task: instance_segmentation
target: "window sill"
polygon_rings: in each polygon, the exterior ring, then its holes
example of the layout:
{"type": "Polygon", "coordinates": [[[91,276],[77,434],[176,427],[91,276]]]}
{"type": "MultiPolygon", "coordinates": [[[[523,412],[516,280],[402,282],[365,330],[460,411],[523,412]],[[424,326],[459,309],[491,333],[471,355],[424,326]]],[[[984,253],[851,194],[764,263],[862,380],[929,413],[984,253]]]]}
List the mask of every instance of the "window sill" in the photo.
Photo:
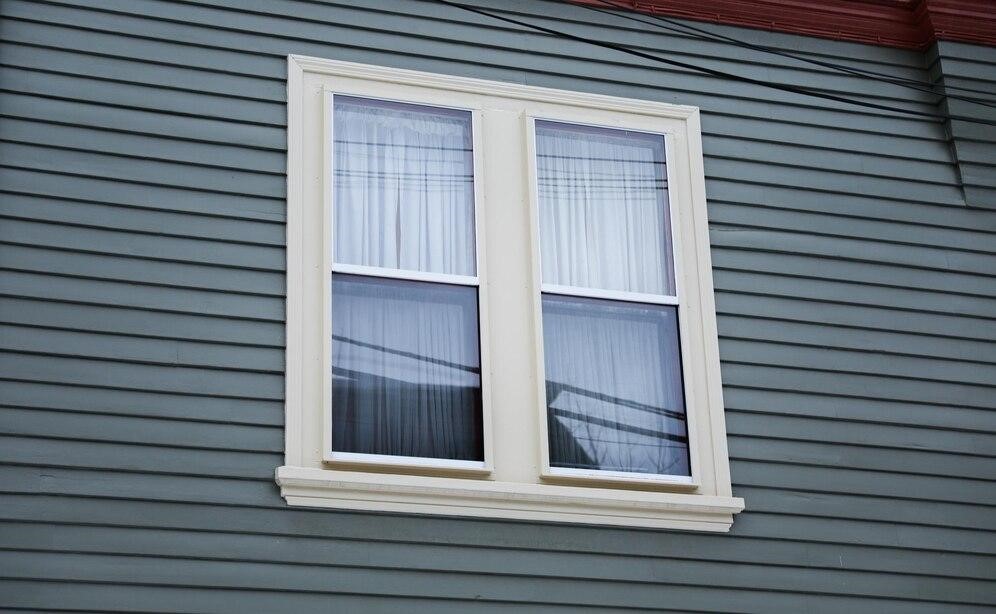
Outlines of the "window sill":
{"type": "Polygon", "coordinates": [[[365,511],[415,513],[583,524],[721,532],[729,531],[734,515],[744,509],[743,499],[734,497],[505,482],[454,478],[370,473],[283,466],[276,470],[276,480],[288,505],[365,511]]]}
{"type": "Polygon", "coordinates": [[[683,476],[607,471],[603,470],[595,471],[583,469],[556,467],[548,467],[542,473],[541,479],[552,483],[559,482],[579,484],[588,484],[594,487],[612,488],[617,487],[649,487],[664,488],[680,491],[695,491],[700,485],[690,476],[683,476]]]}
{"type": "Polygon", "coordinates": [[[453,460],[433,458],[413,457],[337,452],[331,452],[322,462],[331,469],[340,469],[379,472],[388,471],[402,473],[428,474],[461,476],[486,477],[492,472],[492,468],[488,463],[475,461],[453,460]]]}

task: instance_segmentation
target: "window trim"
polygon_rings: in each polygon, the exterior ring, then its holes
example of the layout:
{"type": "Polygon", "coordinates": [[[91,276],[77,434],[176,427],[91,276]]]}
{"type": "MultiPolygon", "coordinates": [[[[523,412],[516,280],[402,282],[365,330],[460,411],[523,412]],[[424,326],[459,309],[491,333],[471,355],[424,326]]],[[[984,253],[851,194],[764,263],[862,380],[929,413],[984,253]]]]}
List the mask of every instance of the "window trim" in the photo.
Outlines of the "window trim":
{"type": "MultiPolygon", "coordinates": [[[[274,476],[288,504],[326,508],[726,532],[745,503],[731,492],[710,260],[698,108],[291,55],[288,59],[287,278],[285,430],[285,460],[274,476]],[[485,159],[491,172],[515,173],[514,204],[526,208],[521,220],[532,215],[529,191],[532,140],[525,138],[527,117],[552,116],[564,122],[563,108],[646,116],[678,126],[674,144],[667,142],[669,190],[673,173],[681,173],[686,186],[682,228],[692,230],[686,247],[693,269],[675,252],[675,277],[686,276],[694,295],[695,317],[682,320],[702,367],[682,376],[693,384],[686,392],[686,416],[698,422],[698,433],[693,441],[689,422],[690,454],[701,456],[701,479],[694,485],[621,482],[543,477],[532,442],[507,442],[508,420],[485,422],[495,443],[491,473],[454,470],[450,468],[383,464],[326,464],[316,407],[323,404],[322,353],[329,350],[315,344],[313,330],[325,326],[318,308],[329,294],[316,286],[325,266],[316,261],[329,242],[318,244],[320,230],[306,225],[315,222],[314,206],[325,216],[326,195],[316,196],[316,170],[327,162],[323,129],[316,131],[317,111],[324,103],[323,84],[333,80],[369,83],[377,92],[431,91],[435,103],[398,96],[403,101],[435,105],[455,97],[485,101],[474,111],[475,227],[480,310],[488,309],[485,234],[495,241],[510,232],[528,242],[514,267],[529,259],[536,275],[538,227],[518,228],[519,220],[495,219],[476,192],[483,188],[485,159]],[[504,155],[493,147],[498,128],[512,130],[511,119],[495,120],[504,108],[529,104],[519,115],[524,161],[504,155]],[[527,458],[508,471],[509,446],[529,447],[527,458]],[[692,401],[688,395],[693,390],[703,391],[692,401]]],[[[522,380],[522,392],[508,390],[508,378],[485,393],[484,376],[507,368],[518,378],[541,378],[532,357],[517,353],[526,340],[502,338],[504,296],[490,292],[496,312],[480,318],[483,400],[504,414],[510,400],[522,401],[516,412],[534,411],[545,423],[546,403],[536,408],[534,387],[522,380]],[[506,367],[509,357],[522,364],[506,367]]],[[[533,314],[522,312],[523,332],[535,343],[537,330],[523,323],[540,315],[541,287],[523,268],[525,285],[531,284],[533,314]]],[[[492,263],[502,284],[511,283],[502,258],[492,263]]],[[[669,193],[672,217],[677,196],[669,193]]],[[[672,218],[672,233],[683,233],[672,218]]],[[[381,99],[382,94],[355,93],[381,99]]]]}
{"type": "MultiPolygon", "coordinates": [[[[322,86],[322,112],[323,130],[321,181],[323,187],[322,210],[322,227],[327,234],[323,242],[322,267],[322,306],[323,372],[331,373],[332,308],[331,301],[332,273],[338,273],[381,278],[475,287],[478,305],[478,337],[482,407],[483,461],[460,460],[344,452],[333,450],[331,401],[332,397],[332,379],[325,376],[322,386],[322,461],[330,466],[382,468],[388,469],[489,475],[492,471],[494,455],[489,351],[486,268],[482,211],[484,207],[483,164],[480,148],[481,119],[479,110],[450,105],[424,104],[428,107],[462,110],[471,113],[472,164],[474,173],[474,275],[445,274],[403,269],[339,263],[335,262],[334,159],[334,108],[335,88],[322,86]]],[[[393,102],[408,102],[376,96],[338,93],[343,95],[393,102]]]]}

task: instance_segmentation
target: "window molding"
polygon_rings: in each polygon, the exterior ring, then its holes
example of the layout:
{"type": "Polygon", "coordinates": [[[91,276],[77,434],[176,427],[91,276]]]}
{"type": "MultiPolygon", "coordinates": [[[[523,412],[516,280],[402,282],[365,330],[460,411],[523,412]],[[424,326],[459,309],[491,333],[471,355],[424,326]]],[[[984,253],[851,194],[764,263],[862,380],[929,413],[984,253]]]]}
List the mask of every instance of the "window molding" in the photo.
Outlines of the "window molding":
{"type": "Polygon", "coordinates": [[[402,512],[726,532],[744,503],[731,492],[715,317],[698,108],[496,82],[292,55],[288,59],[287,288],[285,424],[285,460],[275,477],[288,504],[339,509],[402,512]],[[474,100],[474,167],[481,185],[475,185],[482,381],[486,461],[480,468],[402,458],[327,458],[326,378],[327,350],[314,338],[330,335],[325,277],[331,267],[324,224],[329,221],[329,189],[322,193],[329,156],[324,122],[331,119],[326,100],[328,91],[461,108],[460,101],[474,100]],[[667,481],[579,475],[550,470],[544,459],[546,407],[542,396],[542,339],[537,340],[541,290],[534,193],[530,117],[571,121],[571,116],[604,118],[611,127],[633,116],[667,136],[668,179],[683,186],[681,194],[669,194],[674,235],[682,234],[682,249],[674,254],[676,280],[682,296],[695,296],[685,309],[693,315],[680,318],[683,359],[694,346],[696,367],[684,375],[693,479],[667,481]],[[520,254],[487,253],[486,244],[501,245],[509,235],[521,240],[520,254]],[[512,130],[518,130],[513,148],[498,143],[512,130]],[[516,298],[503,296],[510,283],[516,286],[516,298]],[[529,432],[534,441],[517,441],[529,432]]]}
{"type": "Polygon", "coordinates": [[[734,515],[743,509],[742,499],[709,495],[577,487],[559,485],[467,480],[461,478],[354,472],[284,466],[277,469],[276,479],[289,505],[312,507],[509,519],[723,532],[728,531],[734,515]]]}

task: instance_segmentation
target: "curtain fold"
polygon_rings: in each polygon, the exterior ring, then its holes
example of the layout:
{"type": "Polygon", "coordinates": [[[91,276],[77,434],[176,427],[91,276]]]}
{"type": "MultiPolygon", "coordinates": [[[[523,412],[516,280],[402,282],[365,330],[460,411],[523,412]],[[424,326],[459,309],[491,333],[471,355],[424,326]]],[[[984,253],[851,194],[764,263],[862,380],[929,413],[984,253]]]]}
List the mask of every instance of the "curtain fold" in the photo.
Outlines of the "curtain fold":
{"type": "Polygon", "coordinates": [[[543,323],[550,460],[552,466],[657,474],[689,475],[688,447],[675,307],[552,295],[543,295],[543,323]]]}
{"type": "Polygon", "coordinates": [[[474,191],[471,112],[335,95],[333,112],[334,216],[334,258],[340,263],[448,274],[475,275],[474,191]]]}
{"type": "Polygon", "coordinates": [[[667,295],[674,295],[674,274],[670,245],[670,222],[668,213],[664,142],[663,136],[629,131],[587,127],[548,121],[536,121],[537,172],[543,281],[550,284],[667,295]]]}
{"type": "Polygon", "coordinates": [[[483,431],[478,334],[477,288],[336,274],[332,277],[332,395],[332,435],[334,451],[483,461],[483,431]]]}

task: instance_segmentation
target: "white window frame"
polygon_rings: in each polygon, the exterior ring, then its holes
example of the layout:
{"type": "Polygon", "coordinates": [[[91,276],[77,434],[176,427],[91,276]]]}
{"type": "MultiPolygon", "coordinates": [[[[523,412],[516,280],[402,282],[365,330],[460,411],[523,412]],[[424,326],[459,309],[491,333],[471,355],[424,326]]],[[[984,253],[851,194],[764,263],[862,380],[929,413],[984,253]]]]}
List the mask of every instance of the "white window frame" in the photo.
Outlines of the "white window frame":
{"type": "MultiPolygon", "coordinates": [[[[323,90],[322,116],[324,121],[323,162],[324,185],[323,196],[323,228],[328,229],[323,251],[323,339],[327,340],[323,348],[323,365],[331,365],[332,308],[331,301],[331,281],[333,273],[474,287],[477,291],[478,309],[478,336],[482,401],[483,461],[475,461],[344,452],[334,450],[332,440],[332,379],[326,376],[323,383],[323,416],[322,427],[324,462],[332,466],[407,469],[420,469],[473,474],[489,474],[492,470],[493,449],[491,431],[490,379],[486,283],[482,280],[486,267],[481,212],[484,195],[479,178],[483,176],[482,158],[479,152],[480,114],[478,110],[449,105],[432,104],[425,107],[464,110],[471,114],[472,146],[472,163],[474,175],[474,207],[475,275],[445,274],[395,268],[339,263],[335,262],[335,217],[333,197],[334,191],[334,101],[337,91],[327,85],[323,90]]],[[[390,98],[361,95],[339,91],[338,94],[392,102],[410,102],[390,98]]]]}
{"type": "Polygon", "coordinates": [[[292,55],[288,57],[287,319],[285,460],[275,478],[288,504],[315,507],[727,532],[744,503],[731,492],[715,318],[698,108],[434,74],[292,55]],[[477,285],[478,293],[485,459],[483,463],[332,452],[331,447],[330,286],[332,272],[477,285]],[[549,467],[543,365],[541,292],[663,303],[677,302],[692,476],[685,478],[549,467]],[[331,238],[331,103],[335,93],[472,111],[474,136],[476,275],[475,279],[333,264],[331,238]],[[665,134],[669,212],[673,236],[676,294],[675,298],[547,286],[540,279],[534,133],[535,118],[665,134]]]}
{"type": "MultiPolygon", "coordinates": [[[[534,285],[540,288],[540,297],[535,314],[535,324],[540,342],[536,344],[538,365],[542,371],[545,363],[543,342],[542,294],[592,298],[656,305],[677,306],[679,348],[682,365],[691,364],[690,343],[681,342],[690,333],[687,329],[688,309],[682,300],[684,281],[679,273],[682,269],[681,238],[674,230],[679,224],[680,211],[671,205],[673,185],[677,186],[672,172],[671,155],[678,130],[662,126],[657,118],[600,110],[562,110],[556,117],[527,115],[527,144],[529,155],[530,213],[534,229],[532,247],[534,285]],[[616,129],[662,136],[665,142],[665,165],[668,189],[665,207],[670,220],[667,247],[671,250],[675,285],[673,295],[641,293],[576,286],[549,284],[542,281],[539,225],[540,221],[536,137],[536,120],[556,122],[566,125],[616,129]]],[[[541,475],[551,481],[572,481],[602,483],[668,485],[676,488],[691,489],[698,487],[700,470],[695,442],[696,412],[686,410],[685,415],[689,446],[690,475],[686,476],[558,467],[551,466],[549,456],[549,439],[545,377],[538,379],[538,402],[542,410],[540,417],[541,475]]],[[[681,370],[686,408],[694,405],[694,383],[691,378],[691,369],[681,370]]]]}

